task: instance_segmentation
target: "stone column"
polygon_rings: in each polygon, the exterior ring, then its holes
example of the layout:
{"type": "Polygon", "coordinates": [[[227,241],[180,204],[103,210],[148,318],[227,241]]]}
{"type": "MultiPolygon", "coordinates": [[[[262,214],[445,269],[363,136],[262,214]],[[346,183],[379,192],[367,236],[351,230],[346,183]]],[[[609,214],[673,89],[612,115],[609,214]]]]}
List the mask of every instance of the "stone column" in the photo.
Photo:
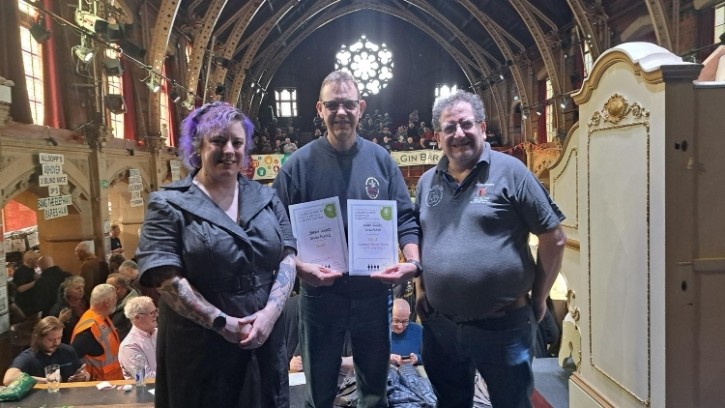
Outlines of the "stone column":
{"type": "Polygon", "coordinates": [[[91,197],[91,211],[93,227],[93,233],[95,249],[95,254],[100,258],[105,259],[110,250],[110,240],[106,239],[107,228],[109,224],[108,201],[108,191],[106,186],[102,186],[101,181],[105,178],[106,158],[103,148],[108,140],[112,135],[110,129],[101,123],[105,122],[102,118],[98,118],[94,121],[94,125],[87,128],[86,136],[86,140],[91,150],[89,157],[89,176],[90,184],[89,189],[91,197]]]}
{"type": "Polygon", "coordinates": [[[152,135],[147,135],[146,140],[147,148],[152,155],[151,172],[151,185],[149,186],[151,191],[155,191],[163,181],[166,163],[161,154],[162,147],[165,147],[165,142],[166,138],[160,134],[156,134],[152,135]]]}

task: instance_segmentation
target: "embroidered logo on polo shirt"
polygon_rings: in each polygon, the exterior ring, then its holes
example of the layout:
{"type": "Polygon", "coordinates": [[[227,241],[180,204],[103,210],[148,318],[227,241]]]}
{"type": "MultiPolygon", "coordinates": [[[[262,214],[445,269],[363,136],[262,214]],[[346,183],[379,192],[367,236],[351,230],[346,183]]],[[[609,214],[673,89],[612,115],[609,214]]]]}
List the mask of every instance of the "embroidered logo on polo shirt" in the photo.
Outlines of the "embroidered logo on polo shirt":
{"type": "Polygon", "coordinates": [[[380,190],[380,184],[378,180],[373,177],[368,177],[365,182],[365,188],[367,195],[370,199],[375,199],[378,197],[380,190]]]}
{"type": "Polygon", "coordinates": [[[426,205],[429,207],[433,207],[437,205],[442,201],[443,195],[443,188],[437,185],[432,187],[430,191],[428,191],[426,198],[426,205]]]}
{"type": "Polygon", "coordinates": [[[495,185],[491,183],[476,183],[470,203],[479,204],[484,204],[490,202],[488,195],[487,189],[495,185]]]}

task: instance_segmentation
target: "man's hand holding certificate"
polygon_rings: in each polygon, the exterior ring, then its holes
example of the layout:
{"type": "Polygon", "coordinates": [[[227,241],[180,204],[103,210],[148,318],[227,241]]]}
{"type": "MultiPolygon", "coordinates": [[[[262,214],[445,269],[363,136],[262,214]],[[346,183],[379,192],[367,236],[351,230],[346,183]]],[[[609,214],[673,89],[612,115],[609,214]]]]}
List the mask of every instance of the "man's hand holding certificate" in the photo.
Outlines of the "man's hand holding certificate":
{"type": "Polygon", "coordinates": [[[298,251],[298,272],[301,278],[315,286],[329,286],[348,269],[347,248],[342,219],[340,215],[340,206],[337,196],[324,199],[289,206],[290,217],[293,233],[297,239],[298,251]]]}
{"type": "Polygon", "coordinates": [[[344,273],[356,276],[369,276],[390,284],[402,282],[414,276],[417,270],[416,266],[408,263],[398,263],[397,214],[397,202],[387,200],[347,200],[348,235],[346,241],[338,197],[319,200],[289,206],[291,224],[298,246],[298,259],[297,266],[299,277],[314,286],[329,286],[344,273]]]}
{"type": "Polygon", "coordinates": [[[349,269],[350,275],[369,275],[373,273],[380,272],[397,263],[398,259],[397,220],[397,202],[388,200],[347,200],[349,256],[349,269]]]}

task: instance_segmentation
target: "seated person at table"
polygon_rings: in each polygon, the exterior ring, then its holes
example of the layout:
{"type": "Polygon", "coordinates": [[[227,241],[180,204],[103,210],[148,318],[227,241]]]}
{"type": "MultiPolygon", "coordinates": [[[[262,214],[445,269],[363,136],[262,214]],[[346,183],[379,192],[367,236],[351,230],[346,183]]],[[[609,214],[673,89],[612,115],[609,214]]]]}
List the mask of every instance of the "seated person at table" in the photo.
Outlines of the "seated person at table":
{"type": "Polygon", "coordinates": [[[14,360],[4,375],[3,384],[7,385],[16,379],[24,372],[32,376],[40,383],[46,383],[44,367],[51,364],[59,364],[62,382],[88,381],[91,376],[85,371],[85,367],[77,355],[76,351],[70,346],[61,342],[63,324],[55,317],[49,316],[40,320],[34,327],[31,340],[31,347],[20,353],[14,360]]]}
{"type": "Polygon", "coordinates": [[[391,348],[390,363],[397,366],[405,363],[409,363],[415,365],[422,364],[421,352],[422,344],[422,326],[409,320],[411,312],[410,305],[406,300],[398,298],[394,300],[392,316],[391,332],[391,348]]]}
{"type": "Polygon", "coordinates": [[[70,344],[71,335],[81,316],[88,310],[89,304],[88,300],[84,296],[85,291],[84,289],[85,285],[84,280],[81,276],[72,276],[65,279],[61,285],[55,305],[50,310],[50,315],[57,317],[64,326],[62,342],[66,344],[70,344]]]}
{"type": "Polygon", "coordinates": [[[131,322],[126,316],[124,310],[128,301],[140,295],[135,289],[131,288],[128,281],[125,276],[119,273],[111,273],[107,279],[106,283],[112,286],[116,289],[117,300],[115,308],[111,314],[110,317],[119,334],[119,339],[122,341],[130,331],[132,326],[131,322]]]}
{"type": "Polygon", "coordinates": [[[108,284],[99,284],[91,291],[90,308],[81,317],[72,334],[71,344],[78,354],[86,364],[86,370],[90,373],[92,381],[101,381],[120,380],[124,379],[118,357],[120,343],[117,331],[109,317],[116,305],[116,292],[114,287],[108,284]]]}
{"type": "Polygon", "coordinates": [[[158,311],[152,299],[146,296],[140,296],[131,299],[125,304],[124,313],[131,322],[132,326],[131,330],[121,343],[119,354],[119,361],[123,370],[124,379],[133,379],[137,364],[143,363],[145,368],[145,378],[156,378],[156,352],[158,311]]]}

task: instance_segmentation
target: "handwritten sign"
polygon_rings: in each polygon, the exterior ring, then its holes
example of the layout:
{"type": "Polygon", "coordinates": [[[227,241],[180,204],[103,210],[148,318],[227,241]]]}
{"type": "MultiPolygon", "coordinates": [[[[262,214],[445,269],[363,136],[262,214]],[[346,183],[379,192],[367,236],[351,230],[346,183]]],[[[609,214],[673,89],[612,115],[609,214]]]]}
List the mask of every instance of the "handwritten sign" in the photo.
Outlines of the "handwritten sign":
{"type": "Polygon", "coordinates": [[[38,202],[37,209],[44,209],[54,207],[72,205],[72,195],[61,195],[59,196],[38,198],[38,202]]]}
{"type": "Polygon", "coordinates": [[[39,176],[38,181],[40,187],[47,187],[55,185],[55,186],[62,185],[68,185],[68,178],[67,174],[49,175],[44,174],[39,176]]]}
{"type": "Polygon", "coordinates": [[[48,220],[51,219],[63,217],[68,215],[68,207],[64,205],[59,206],[49,207],[43,209],[44,215],[44,219],[48,220]]]}
{"type": "Polygon", "coordinates": [[[61,154],[38,153],[39,163],[42,164],[51,164],[64,165],[64,156],[61,154]]]}

